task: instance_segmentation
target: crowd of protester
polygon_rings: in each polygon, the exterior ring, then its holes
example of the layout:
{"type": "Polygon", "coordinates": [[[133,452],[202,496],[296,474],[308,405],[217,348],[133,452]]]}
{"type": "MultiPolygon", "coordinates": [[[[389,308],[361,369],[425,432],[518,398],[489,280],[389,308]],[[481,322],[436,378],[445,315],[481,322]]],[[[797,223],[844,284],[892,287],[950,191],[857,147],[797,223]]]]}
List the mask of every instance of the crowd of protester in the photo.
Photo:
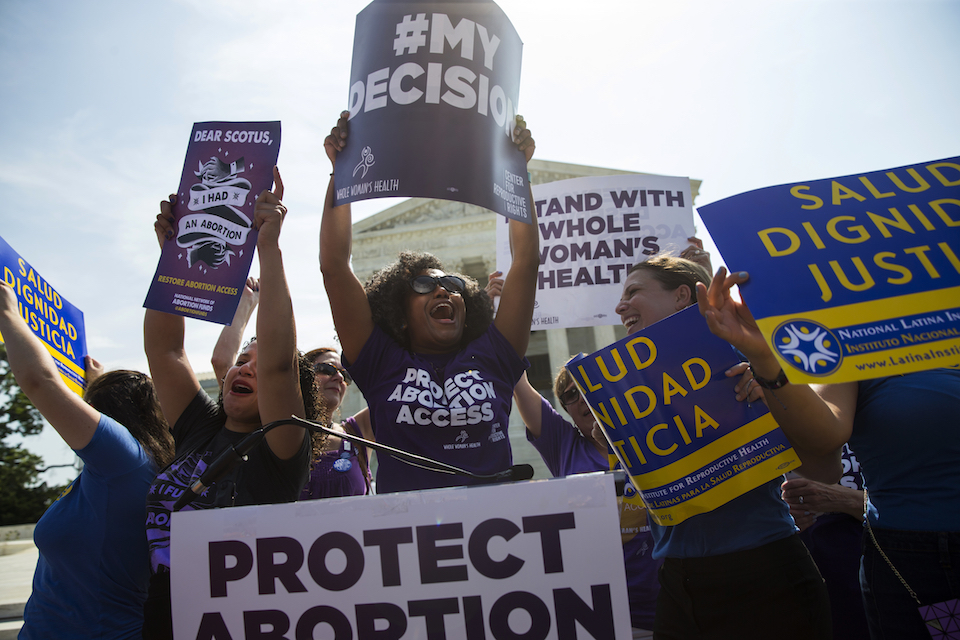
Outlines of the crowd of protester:
{"type": "MultiPolygon", "coordinates": [[[[350,204],[335,206],[332,173],[320,228],[320,267],[340,345],[298,352],[296,324],[278,242],[286,211],[280,174],[274,169],[274,188],[261,193],[254,204],[260,279],[248,278],[233,323],[224,329],[210,359],[221,390],[216,403],[203,391],[185,352],[183,317],[147,309],[143,337],[151,375],[129,371],[102,372],[90,357],[83,400],[66,387],[44,347],[22,322],[13,289],[0,283],[0,327],[14,374],[23,391],[86,465],[35,528],[40,556],[20,638],[171,638],[170,516],[178,500],[189,496],[185,509],[209,509],[471,485],[478,480],[409,465],[389,454],[373,455],[356,437],[459,466],[475,476],[509,470],[513,458],[506,428],[515,402],[531,442],[555,477],[612,469],[607,441],[570,375],[561,369],[552,388],[563,415],[530,384],[525,373],[539,262],[539,225],[510,221],[512,261],[508,274],[494,273],[485,287],[469,276],[449,271],[429,253],[404,252],[362,284],[350,267],[352,222],[350,204]],[[243,463],[198,490],[198,477],[219,454],[263,426],[293,414],[327,427],[323,434],[289,423],[268,430],[243,463]],[[448,381],[468,377],[492,391],[481,401],[459,410],[433,391],[458,392],[448,381]],[[349,386],[355,382],[368,408],[344,420],[338,413],[349,386]],[[472,446],[451,457],[444,426],[454,421],[472,446]],[[419,387],[410,403],[387,402],[403,386],[419,387]],[[240,339],[256,310],[256,338],[243,346],[240,339]]],[[[960,370],[954,368],[820,387],[789,383],[744,303],[730,293],[750,275],[721,269],[711,278],[709,256],[695,237],[679,256],[659,256],[635,265],[625,277],[621,299],[609,302],[630,335],[696,304],[712,332],[738,349],[745,363],[732,369],[738,401],[766,403],[802,461],[798,477],[774,479],[718,507],[673,526],[657,525],[638,502],[620,522],[634,638],[929,638],[917,607],[960,598],[960,440],[951,436],[960,410],[960,370]]],[[[324,144],[332,165],[349,143],[349,113],[343,113],[324,144]]],[[[172,197],[162,202],[154,227],[161,247],[175,232],[172,197]]],[[[519,115],[514,135],[516,149],[529,163],[536,144],[519,115]]]]}

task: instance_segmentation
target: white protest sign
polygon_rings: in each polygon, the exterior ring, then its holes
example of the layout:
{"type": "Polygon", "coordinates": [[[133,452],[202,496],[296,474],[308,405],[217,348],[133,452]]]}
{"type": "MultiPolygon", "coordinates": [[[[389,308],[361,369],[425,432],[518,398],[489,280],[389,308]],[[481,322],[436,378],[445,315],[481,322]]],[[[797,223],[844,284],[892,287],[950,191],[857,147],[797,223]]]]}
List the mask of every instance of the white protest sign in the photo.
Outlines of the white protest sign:
{"type": "Polygon", "coordinates": [[[611,640],[632,637],[613,474],[587,474],[567,478],[483,487],[471,487],[174,513],[171,537],[171,585],[175,638],[195,640],[257,638],[488,640],[514,638],[611,640]]]}
{"type": "MultiPolygon", "coordinates": [[[[630,267],[660,253],[677,256],[688,245],[687,238],[695,234],[689,178],[638,174],[578,178],[532,186],[540,231],[540,264],[536,304],[532,324],[533,330],[607,325],[616,323],[614,307],[621,294],[622,284],[630,267]]],[[[507,274],[511,261],[506,220],[497,225],[497,269],[507,274]]]]}

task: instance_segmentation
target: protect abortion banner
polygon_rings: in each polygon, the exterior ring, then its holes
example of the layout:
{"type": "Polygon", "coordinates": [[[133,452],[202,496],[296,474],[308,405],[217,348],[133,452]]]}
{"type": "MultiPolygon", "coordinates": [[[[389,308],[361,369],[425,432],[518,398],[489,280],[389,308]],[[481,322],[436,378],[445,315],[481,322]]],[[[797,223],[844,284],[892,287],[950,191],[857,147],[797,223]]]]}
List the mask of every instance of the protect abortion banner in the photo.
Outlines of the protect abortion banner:
{"type": "Polygon", "coordinates": [[[385,638],[437,640],[510,638],[628,640],[631,632],[613,474],[590,474],[568,478],[484,487],[459,488],[174,513],[171,532],[172,596],[175,638],[324,638],[338,640],[385,638]]]}
{"type": "Polygon", "coordinates": [[[740,361],[729,344],[712,335],[696,307],[690,307],[592,354],[579,356],[566,365],[587,401],[609,443],[649,509],[649,517],[661,525],[672,526],[698,514],[708,512],[799,465],[800,461],[764,404],[738,402],[735,397],[736,378],[727,378],[724,372],[740,361]]]}
{"type": "MultiPolygon", "coordinates": [[[[639,174],[577,178],[534,186],[533,191],[541,237],[537,298],[532,324],[533,330],[608,325],[616,322],[614,308],[621,295],[623,282],[630,267],[657,254],[679,255],[695,232],[689,178],[639,174]]],[[[511,258],[507,223],[497,224],[497,269],[508,273],[511,258]]]]}
{"type": "Polygon", "coordinates": [[[731,197],[698,209],[700,214],[730,269],[749,272],[751,280],[740,288],[762,332],[792,382],[832,383],[888,376],[960,364],[960,156],[881,171],[766,188],[731,197]]]}
{"type": "Polygon", "coordinates": [[[87,353],[83,313],[68,301],[2,238],[0,238],[0,264],[4,281],[15,290],[18,300],[19,312],[33,333],[39,337],[53,357],[64,381],[71,390],[82,396],[85,385],[85,374],[84,357],[87,353]]]}
{"type": "Polygon", "coordinates": [[[335,172],[335,204],[388,196],[412,196],[447,199],[481,206],[513,219],[531,221],[525,157],[512,143],[519,92],[522,42],[508,18],[494,2],[389,2],[376,0],[357,15],[349,97],[350,131],[348,146],[338,157],[335,172]]]}
{"type": "Polygon", "coordinates": [[[232,322],[252,262],[258,233],[253,228],[255,201],[262,190],[271,188],[273,182],[272,171],[277,161],[280,145],[280,122],[211,122],[195,123],[192,131],[173,213],[175,218],[175,237],[165,241],[157,269],[143,307],[227,325],[232,322]]]}

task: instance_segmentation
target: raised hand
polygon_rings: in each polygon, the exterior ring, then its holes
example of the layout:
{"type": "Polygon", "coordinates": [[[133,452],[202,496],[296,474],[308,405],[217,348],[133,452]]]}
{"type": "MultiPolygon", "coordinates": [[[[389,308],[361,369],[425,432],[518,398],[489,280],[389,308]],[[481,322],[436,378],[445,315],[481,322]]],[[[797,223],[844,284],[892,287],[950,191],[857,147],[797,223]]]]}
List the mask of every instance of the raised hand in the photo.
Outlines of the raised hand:
{"type": "Polygon", "coordinates": [[[516,126],[514,130],[514,143],[520,151],[524,152],[526,162],[529,162],[533,157],[536,145],[522,115],[516,115],[516,126]]]}
{"type": "Polygon", "coordinates": [[[347,139],[349,132],[349,111],[342,111],[336,126],[331,129],[331,133],[324,139],[324,147],[331,164],[335,166],[336,160],[339,153],[345,148],[347,139]]]}
{"type": "Polygon", "coordinates": [[[485,288],[485,291],[492,301],[496,297],[500,296],[501,294],[504,282],[502,271],[495,271],[488,275],[488,282],[485,288]]]}
{"type": "Polygon", "coordinates": [[[258,248],[278,244],[282,223],[287,211],[281,200],[284,192],[283,183],[278,168],[273,167],[274,187],[273,191],[263,190],[256,200],[254,214],[254,228],[259,230],[257,242],[258,248]]]}
{"type": "Polygon", "coordinates": [[[161,201],[160,206],[160,213],[156,216],[156,220],[154,224],[155,231],[161,250],[164,245],[165,241],[173,238],[175,231],[174,225],[175,221],[173,213],[173,206],[176,202],[177,197],[176,194],[170,194],[167,200],[161,201]]]}
{"type": "Polygon", "coordinates": [[[756,358],[765,356],[770,353],[765,341],[748,307],[733,297],[730,292],[731,287],[745,282],[750,278],[746,272],[739,272],[728,276],[725,268],[721,267],[710,283],[709,289],[701,283],[697,284],[697,296],[699,310],[704,317],[711,332],[740,350],[752,363],[756,358]]]}

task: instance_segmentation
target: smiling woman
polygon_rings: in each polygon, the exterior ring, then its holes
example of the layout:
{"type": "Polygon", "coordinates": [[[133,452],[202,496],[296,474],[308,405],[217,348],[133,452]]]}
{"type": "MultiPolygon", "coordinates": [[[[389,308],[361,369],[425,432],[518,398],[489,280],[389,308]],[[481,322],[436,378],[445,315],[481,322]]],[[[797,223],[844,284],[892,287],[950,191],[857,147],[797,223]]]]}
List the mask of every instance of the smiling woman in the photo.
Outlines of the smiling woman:
{"type": "MultiPolygon", "coordinates": [[[[364,287],[350,269],[351,235],[351,206],[333,207],[334,183],[330,180],[320,234],[321,270],[347,367],[368,401],[373,432],[377,441],[484,475],[506,470],[513,461],[507,432],[513,387],[525,369],[539,260],[537,224],[509,223],[514,256],[508,283],[503,286],[501,310],[494,321],[491,300],[472,278],[446,272],[438,259],[427,253],[403,252],[397,261],[376,273],[364,287]]],[[[410,466],[386,454],[378,459],[377,492],[408,491],[469,483],[465,479],[410,466]]],[[[324,143],[332,164],[347,145],[349,113],[344,113],[324,143]]],[[[519,115],[513,137],[518,151],[531,159],[535,144],[519,115]]]]}

